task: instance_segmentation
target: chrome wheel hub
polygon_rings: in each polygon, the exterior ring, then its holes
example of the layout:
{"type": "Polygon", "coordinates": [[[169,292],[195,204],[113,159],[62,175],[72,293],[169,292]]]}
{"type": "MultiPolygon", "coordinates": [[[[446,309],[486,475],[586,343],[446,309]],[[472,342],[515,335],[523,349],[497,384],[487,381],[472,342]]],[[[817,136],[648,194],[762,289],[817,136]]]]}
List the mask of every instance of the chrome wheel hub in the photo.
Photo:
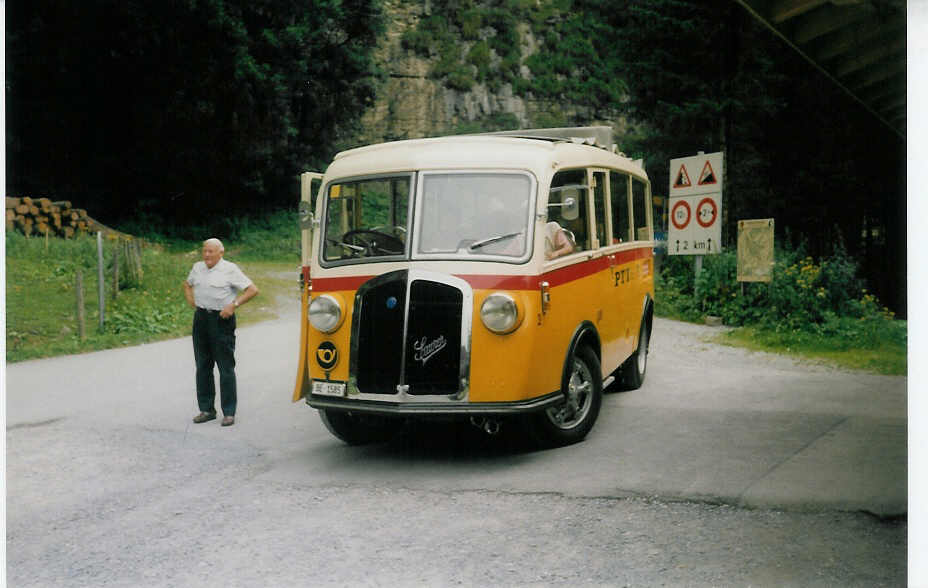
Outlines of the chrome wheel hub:
{"type": "Polygon", "coordinates": [[[585,363],[575,358],[573,362],[573,366],[566,392],[566,398],[564,403],[555,407],[547,409],[547,416],[554,425],[562,429],[571,429],[583,421],[591,408],[593,393],[592,374],[585,363]]]}

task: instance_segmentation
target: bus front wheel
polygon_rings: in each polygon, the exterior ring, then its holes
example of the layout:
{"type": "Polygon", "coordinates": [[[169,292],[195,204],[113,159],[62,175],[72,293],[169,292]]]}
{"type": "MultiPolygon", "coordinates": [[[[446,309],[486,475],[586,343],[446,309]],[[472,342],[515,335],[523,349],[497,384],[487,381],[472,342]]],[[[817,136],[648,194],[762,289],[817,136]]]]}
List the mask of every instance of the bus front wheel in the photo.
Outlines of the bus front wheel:
{"type": "Polygon", "coordinates": [[[390,419],[373,415],[356,414],[351,412],[325,409],[319,409],[320,418],[329,432],[342,441],[350,445],[359,445],[387,441],[399,430],[397,424],[390,419]]]}
{"type": "Polygon", "coordinates": [[[543,446],[553,447],[577,443],[585,438],[594,425],[600,410],[602,399],[602,380],[600,364],[596,355],[588,346],[581,346],[571,356],[568,369],[562,388],[564,401],[529,417],[529,431],[534,440],[543,446]]]}

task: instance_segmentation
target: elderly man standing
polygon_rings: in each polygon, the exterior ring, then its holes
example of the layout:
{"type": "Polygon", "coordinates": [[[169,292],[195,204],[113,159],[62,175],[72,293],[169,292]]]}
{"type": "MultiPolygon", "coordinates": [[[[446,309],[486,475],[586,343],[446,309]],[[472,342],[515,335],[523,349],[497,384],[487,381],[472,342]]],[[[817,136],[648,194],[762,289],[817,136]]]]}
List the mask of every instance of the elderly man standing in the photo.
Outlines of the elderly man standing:
{"type": "Polygon", "coordinates": [[[202,249],[202,260],[194,264],[183,286],[187,302],[195,311],[192,336],[195,356],[197,397],[200,413],[192,419],[195,424],[216,419],[215,398],[214,365],[219,364],[221,404],[223,415],[222,426],[234,425],[237,400],[234,351],[235,345],[235,310],[258,294],[258,289],[236,264],[223,259],[224,247],[218,239],[212,238],[204,241],[202,249]]]}

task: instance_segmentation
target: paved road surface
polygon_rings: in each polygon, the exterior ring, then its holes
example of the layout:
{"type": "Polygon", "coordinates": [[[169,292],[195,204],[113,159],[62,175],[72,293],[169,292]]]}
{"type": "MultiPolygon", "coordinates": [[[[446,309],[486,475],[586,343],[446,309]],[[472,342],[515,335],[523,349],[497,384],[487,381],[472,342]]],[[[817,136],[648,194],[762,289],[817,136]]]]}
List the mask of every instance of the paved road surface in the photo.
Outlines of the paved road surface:
{"type": "Polygon", "coordinates": [[[555,450],[533,451],[508,430],[491,439],[468,427],[415,427],[394,443],[357,448],[344,446],[326,432],[312,408],[289,402],[295,368],[296,318],[288,317],[238,330],[239,409],[236,426],[194,425],[193,361],[189,339],[10,365],[7,372],[7,574],[11,586],[385,585],[546,585],[578,582],[597,585],[900,585],[906,581],[906,379],[840,371],[704,342],[710,328],[657,319],[647,380],[641,391],[607,394],[598,424],[585,443],[555,450]]]}

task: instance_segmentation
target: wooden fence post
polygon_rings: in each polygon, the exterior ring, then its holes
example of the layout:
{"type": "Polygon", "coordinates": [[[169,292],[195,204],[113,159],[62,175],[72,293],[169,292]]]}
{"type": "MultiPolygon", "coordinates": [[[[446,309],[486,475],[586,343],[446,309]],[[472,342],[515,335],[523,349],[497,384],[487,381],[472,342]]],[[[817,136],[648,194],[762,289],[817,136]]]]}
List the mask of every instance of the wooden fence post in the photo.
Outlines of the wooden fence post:
{"type": "Polygon", "coordinates": [[[118,239],[114,242],[113,257],[113,297],[114,301],[118,298],[119,288],[119,258],[120,240],[118,239]]]}
{"type": "Polygon", "coordinates": [[[76,281],[75,285],[77,312],[77,325],[79,337],[81,341],[84,341],[86,336],[85,325],[84,303],[82,271],[79,267],[76,271],[76,281]]]}
{"type": "Polygon", "coordinates": [[[97,232],[98,275],[98,292],[99,314],[99,329],[101,333],[104,329],[105,301],[104,286],[103,248],[102,241],[102,232],[97,232]]]}
{"type": "Polygon", "coordinates": [[[138,271],[138,279],[140,283],[144,275],[143,268],[141,257],[142,257],[141,243],[139,240],[135,240],[134,243],[135,259],[138,271]]]}

